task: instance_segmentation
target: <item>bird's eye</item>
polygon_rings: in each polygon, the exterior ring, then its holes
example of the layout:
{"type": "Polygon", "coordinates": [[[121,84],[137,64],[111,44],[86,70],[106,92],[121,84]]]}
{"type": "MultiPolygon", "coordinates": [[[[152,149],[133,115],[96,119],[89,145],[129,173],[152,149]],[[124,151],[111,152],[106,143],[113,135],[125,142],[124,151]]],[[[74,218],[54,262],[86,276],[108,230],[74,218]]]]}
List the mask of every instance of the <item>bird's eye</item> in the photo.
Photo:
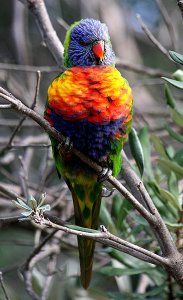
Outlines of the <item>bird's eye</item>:
{"type": "Polygon", "coordinates": [[[86,44],[83,40],[79,40],[79,44],[82,46],[86,46],[86,44]]]}

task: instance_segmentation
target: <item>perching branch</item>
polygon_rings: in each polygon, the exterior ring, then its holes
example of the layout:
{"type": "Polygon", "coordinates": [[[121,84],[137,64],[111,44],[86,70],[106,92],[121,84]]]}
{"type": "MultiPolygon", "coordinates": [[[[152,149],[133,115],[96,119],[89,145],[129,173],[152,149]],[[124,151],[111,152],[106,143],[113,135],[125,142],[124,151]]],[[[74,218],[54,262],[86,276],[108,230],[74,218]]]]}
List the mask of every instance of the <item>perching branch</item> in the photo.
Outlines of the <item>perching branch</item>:
{"type": "MultiPolygon", "coordinates": [[[[183,286],[183,257],[177,250],[170,234],[157,210],[139,178],[133,177],[133,185],[129,178],[128,174],[126,173],[126,181],[129,186],[138,190],[136,198],[114,177],[110,176],[108,180],[124,197],[131,202],[138,211],[148,222],[155,232],[164,257],[162,263],[168,272],[183,286]]],[[[36,19],[44,40],[59,66],[60,67],[63,56],[63,47],[54,30],[49,19],[43,0],[20,0],[25,3],[26,3],[36,19]]],[[[18,99],[14,97],[2,88],[0,88],[0,96],[7,100],[15,109],[28,116],[38,123],[48,134],[52,136],[60,142],[64,141],[64,137],[53,128],[37,113],[26,106],[18,99]]],[[[98,173],[101,171],[101,167],[97,164],[89,159],[83,154],[74,148],[73,153],[79,157],[83,161],[91,167],[98,173]]],[[[160,49],[163,54],[168,55],[168,51],[154,38],[148,32],[141,21],[142,26],[155,45],[160,49]]],[[[120,250],[125,252],[128,246],[124,246],[121,241],[110,240],[110,245],[114,247],[117,246],[120,250]]],[[[140,249],[134,249],[133,254],[136,252],[145,255],[140,249]]],[[[123,174],[128,170],[128,166],[127,169],[123,169],[123,174]]],[[[101,237],[102,241],[103,237],[101,237]]]]}
{"type": "MultiPolygon", "coordinates": [[[[140,202],[140,197],[138,201],[117,179],[112,176],[109,176],[108,181],[129,201],[130,201],[139,212],[148,222],[153,229],[159,242],[160,247],[165,258],[169,258],[175,265],[178,260],[179,262],[178,268],[173,268],[169,267],[169,264],[165,266],[177,280],[182,280],[183,276],[182,266],[183,264],[183,258],[176,248],[171,236],[166,226],[148,194],[140,180],[137,176],[133,175],[134,184],[129,181],[129,185],[136,187],[139,191],[141,195],[141,200],[143,197],[143,203],[145,203],[145,207],[140,202]]],[[[17,99],[5,90],[0,87],[0,97],[2,97],[12,104],[15,109],[22,113],[31,118],[36,122],[50,135],[60,142],[65,141],[65,137],[58,132],[45,120],[37,113],[25,105],[18,99],[17,99]]],[[[88,157],[76,149],[72,149],[73,153],[92,168],[99,174],[103,168],[88,158],[88,157]]],[[[120,246],[121,251],[126,252],[124,247],[120,246]]],[[[127,185],[129,176],[130,175],[126,174],[126,179],[127,185]]],[[[130,169],[127,165],[123,172],[130,169]]],[[[114,244],[110,246],[118,246],[119,250],[119,245],[114,244]]]]}
{"type": "Polygon", "coordinates": [[[71,228],[71,226],[65,226],[59,225],[50,221],[46,219],[42,216],[38,217],[37,215],[33,215],[32,217],[35,222],[41,225],[43,225],[56,230],[61,230],[65,232],[66,233],[82,236],[93,239],[108,246],[112,246],[114,248],[133,256],[145,261],[151,263],[158,265],[164,266],[168,264],[168,260],[143,248],[119,238],[107,231],[107,230],[104,226],[100,226],[101,230],[101,232],[99,232],[95,230],[90,230],[95,232],[86,232],[84,227],[81,231],[81,228],[77,226],[73,226],[76,228],[78,227],[78,230],[76,229],[71,228]]]}
{"type": "MultiPolygon", "coordinates": [[[[22,103],[21,100],[17,99],[10,94],[8,96],[8,92],[1,87],[0,88],[0,97],[2,97],[11,103],[15,109],[24,114],[30,117],[40,125],[48,134],[52,136],[61,143],[65,141],[65,137],[62,135],[52,127],[50,125],[46,120],[37,113],[22,103]]],[[[153,215],[145,209],[143,205],[137,201],[133,195],[129,193],[129,192],[115,177],[111,176],[110,176],[108,180],[118,191],[122,193],[134,206],[147,220],[149,222],[153,224],[155,220],[153,219],[153,215]]],[[[88,157],[76,149],[72,149],[73,153],[92,168],[98,173],[102,172],[102,167],[88,158],[88,157]]]]}

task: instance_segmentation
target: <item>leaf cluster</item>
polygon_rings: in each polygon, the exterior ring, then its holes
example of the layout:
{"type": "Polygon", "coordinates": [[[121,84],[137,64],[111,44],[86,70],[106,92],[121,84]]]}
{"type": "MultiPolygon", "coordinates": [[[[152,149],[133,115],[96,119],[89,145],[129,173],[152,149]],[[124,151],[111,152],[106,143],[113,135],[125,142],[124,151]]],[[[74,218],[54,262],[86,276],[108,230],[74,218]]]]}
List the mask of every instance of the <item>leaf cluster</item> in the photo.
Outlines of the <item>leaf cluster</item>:
{"type": "Polygon", "coordinates": [[[18,200],[12,200],[12,201],[18,208],[23,209],[23,212],[20,213],[24,216],[23,217],[19,219],[22,221],[25,220],[29,220],[33,214],[37,214],[39,215],[46,211],[49,211],[50,209],[50,205],[48,204],[43,205],[46,195],[45,193],[41,195],[40,199],[36,200],[32,195],[27,200],[27,202],[19,198],[16,199],[18,200]]]}
{"type": "MultiPolygon", "coordinates": [[[[180,252],[182,250],[183,220],[183,215],[182,211],[183,207],[182,190],[181,184],[183,177],[183,138],[182,134],[183,126],[183,112],[176,99],[173,95],[171,86],[165,83],[165,93],[164,93],[166,108],[169,112],[169,117],[168,122],[164,123],[165,138],[162,139],[159,135],[150,133],[147,127],[142,127],[138,133],[133,129],[129,138],[130,149],[135,162],[134,167],[140,174],[147,189],[171,233],[180,252]]],[[[108,277],[115,276],[119,289],[125,291],[124,281],[119,278],[127,278],[128,285],[127,292],[110,293],[111,299],[118,299],[122,296],[126,299],[168,299],[171,287],[175,297],[182,297],[182,293],[173,281],[167,275],[162,269],[138,260],[116,250],[112,249],[104,250],[112,257],[112,261],[98,271],[108,277]],[[142,294],[137,293],[138,286],[143,278],[142,274],[145,274],[147,281],[146,293],[142,294]]],[[[102,221],[113,233],[154,252],[159,254],[159,249],[157,244],[147,222],[139,215],[134,210],[130,203],[117,194],[112,199],[111,215],[109,212],[109,204],[105,202],[102,203],[101,214],[102,221]]],[[[164,78],[168,83],[180,90],[183,88],[183,70],[178,70],[172,75],[173,79],[164,78]]],[[[170,50],[170,57],[177,63],[183,64],[183,56],[170,50]]]]}

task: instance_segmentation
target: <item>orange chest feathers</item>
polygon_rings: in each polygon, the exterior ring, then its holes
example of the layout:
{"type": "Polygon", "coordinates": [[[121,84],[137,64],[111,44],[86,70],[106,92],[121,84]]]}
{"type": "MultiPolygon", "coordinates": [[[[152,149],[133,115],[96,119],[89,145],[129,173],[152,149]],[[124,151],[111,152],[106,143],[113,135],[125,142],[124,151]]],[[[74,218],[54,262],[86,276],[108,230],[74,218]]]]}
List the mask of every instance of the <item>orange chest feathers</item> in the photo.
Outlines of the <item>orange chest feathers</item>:
{"type": "Polygon", "coordinates": [[[96,67],[74,67],[64,72],[53,81],[48,90],[48,106],[57,113],[61,115],[63,119],[73,120],[86,119],[90,122],[101,123],[109,122],[130,115],[132,103],[133,103],[131,89],[127,82],[121,75],[118,70],[110,66],[100,66],[96,67]]]}

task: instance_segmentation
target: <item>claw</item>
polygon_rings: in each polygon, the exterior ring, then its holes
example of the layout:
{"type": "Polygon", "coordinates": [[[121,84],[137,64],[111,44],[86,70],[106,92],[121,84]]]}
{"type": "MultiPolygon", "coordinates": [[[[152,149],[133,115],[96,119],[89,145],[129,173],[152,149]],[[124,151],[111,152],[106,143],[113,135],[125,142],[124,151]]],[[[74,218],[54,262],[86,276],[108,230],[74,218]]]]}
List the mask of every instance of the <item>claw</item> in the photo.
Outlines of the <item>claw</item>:
{"type": "Polygon", "coordinates": [[[108,168],[103,168],[101,172],[99,173],[98,178],[98,182],[101,183],[109,178],[109,176],[113,175],[112,174],[112,170],[108,168]]]}
{"type": "Polygon", "coordinates": [[[64,141],[58,144],[57,149],[62,151],[69,152],[71,151],[73,147],[73,143],[69,137],[66,137],[64,141]]]}
{"type": "Polygon", "coordinates": [[[102,197],[110,197],[113,193],[115,189],[116,188],[109,189],[105,187],[102,187],[102,197]]]}

